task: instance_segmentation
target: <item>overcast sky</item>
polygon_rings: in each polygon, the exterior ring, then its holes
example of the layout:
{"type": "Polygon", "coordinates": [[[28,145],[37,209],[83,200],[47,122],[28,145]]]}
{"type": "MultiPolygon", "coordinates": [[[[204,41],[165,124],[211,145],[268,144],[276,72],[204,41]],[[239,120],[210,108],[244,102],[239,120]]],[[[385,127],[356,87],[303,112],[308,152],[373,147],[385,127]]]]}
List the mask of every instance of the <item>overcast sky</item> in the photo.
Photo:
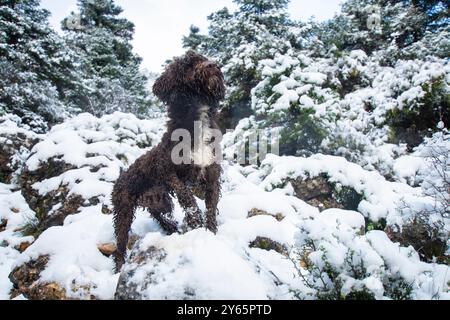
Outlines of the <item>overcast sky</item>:
{"type": "MultiPolygon", "coordinates": [[[[115,0],[124,10],[123,15],[133,22],[136,27],[134,46],[136,52],[144,59],[143,66],[151,71],[159,72],[164,61],[183,52],[181,45],[182,36],[188,34],[190,24],[198,25],[203,33],[207,31],[208,22],[206,18],[209,14],[226,6],[231,9],[236,7],[231,0],[115,0]]],[[[289,10],[292,18],[306,20],[313,16],[320,20],[330,19],[339,9],[340,0],[292,0],[289,10]]],[[[76,0],[41,0],[42,6],[50,10],[52,14],[50,21],[55,28],[60,29],[60,21],[72,11],[76,11],[76,0]]]]}

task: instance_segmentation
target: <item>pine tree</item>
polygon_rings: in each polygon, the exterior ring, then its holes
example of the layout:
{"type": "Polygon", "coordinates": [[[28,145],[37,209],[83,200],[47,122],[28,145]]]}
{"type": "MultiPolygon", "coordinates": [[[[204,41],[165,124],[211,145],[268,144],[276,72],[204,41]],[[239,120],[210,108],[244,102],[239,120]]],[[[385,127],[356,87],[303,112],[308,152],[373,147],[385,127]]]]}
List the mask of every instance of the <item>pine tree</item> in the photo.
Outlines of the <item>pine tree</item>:
{"type": "Polygon", "coordinates": [[[73,80],[73,66],[70,59],[70,55],[64,48],[64,42],[50,27],[48,23],[49,11],[40,8],[38,0],[1,0],[0,6],[0,110],[14,113],[22,117],[25,122],[47,121],[54,122],[63,117],[68,112],[60,101],[75,84],[73,80]]]}
{"type": "Polygon", "coordinates": [[[205,40],[205,36],[204,36],[200,34],[200,29],[196,26],[191,24],[189,36],[187,36],[183,37],[182,42],[184,48],[189,48],[196,51],[199,47],[205,40]]]}
{"type": "Polygon", "coordinates": [[[393,60],[401,57],[404,49],[420,41],[429,32],[436,32],[444,28],[448,28],[448,14],[449,6],[448,2],[433,0],[429,1],[425,0],[349,0],[342,4],[341,14],[329,21],[323,24],[321,38],[327,45],[335,44],[340,50],[355,50],[360,49],[369,54],[375,51],[385,50],[389,49],[388,56],[394,54],[393,60]]]}
{"type": "Polygon", "coordinates": [[[290,48],[298,45],[298,36],[295,32],[295,24],[289,19],[287,11],[288,0],[271,1],[267,0],[233,0],[238,6],[237,11],[232,13],[226,8],[220,10],[207,17],[210,23],[208,35],[199,35],[197,28],[192,28],[189,36],[185,37],[183,42],[184,46],[196,49],[202,53],[217,60],[222,65],[227,80],[227,84],[230,88],[228,98],[222,112],[222,126],[227,128],[234,127],[239,120],[251,114],[250,102],[251,98],[251,89],[260,81],[261,77],[257,66],[261,60],[274,57],[276,53],[284,53],[290,48]]]}
{"type": "Polygon", "coordinates": [[[131,112],[140,115],[145,115],[149,107],[149,93],[147,89],[147,80],[144,74],[139,70],[142,59],[134,53],[131,42],[134,32],[134,24],[119,15],[124,11],[111,0],[78,0],[79,13],[74,13],[63,21],[63,29],[66,33],[67,42],[72,49],[82,54],[80,63],[84,81],[84,88],[76,93],[75,102],[84,110],[97,115],[101,115],[115,111],[131,112]]]}
{"type": "MultiPolygon", "coordinates": [[[[424,22],[424,28],[428,31],[435,31],[449,24],[449,16],[450,4],[448,1],[436,0],[402,0],[402,2],[413,6],[418,9],[418,11],[424,12],[426,14],[426,18],[424,22]]],[[[391,3],[394,4],[397,0],[387,0],[391,3]]]]}

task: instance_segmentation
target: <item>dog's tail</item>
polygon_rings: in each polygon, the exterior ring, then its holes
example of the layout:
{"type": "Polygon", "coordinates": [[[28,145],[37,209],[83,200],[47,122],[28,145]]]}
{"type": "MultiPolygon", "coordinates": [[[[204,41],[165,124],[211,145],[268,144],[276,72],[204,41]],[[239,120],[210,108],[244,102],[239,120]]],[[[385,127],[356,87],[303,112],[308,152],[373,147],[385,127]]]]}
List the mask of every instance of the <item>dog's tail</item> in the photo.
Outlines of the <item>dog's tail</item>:
{"type": "Polygon", "coordinates": [[[114,209],[113,211],[114,217],[114,227],[117,244],[117,249],[114,255],[116,268],[116,272],[119,272],[125,261],[130,229],[134,219],[137,203],[137,196],[126,182],[126,173],[123,172],[115,184],[112,195],[112,201],[114,209]]]}

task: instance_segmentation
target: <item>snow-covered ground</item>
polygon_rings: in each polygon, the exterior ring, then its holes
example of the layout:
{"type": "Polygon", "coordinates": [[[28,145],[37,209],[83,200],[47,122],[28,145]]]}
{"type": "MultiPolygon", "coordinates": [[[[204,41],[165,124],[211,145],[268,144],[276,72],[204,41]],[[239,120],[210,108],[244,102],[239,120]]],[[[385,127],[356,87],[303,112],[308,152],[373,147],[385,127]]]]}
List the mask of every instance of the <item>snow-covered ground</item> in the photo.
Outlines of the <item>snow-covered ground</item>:
{"type": "MultiPolygon", "coordinates": [[[[134,273],[133,282],[143,282],[150,273],[160,280],[142,288],[140,294],[145,299],[182,298],[188,289],[196,293],[195,297],[201,299],[312,299],[336,282],[324,268],[338,271],[342,294],[365,290],[378,299],[392,298],[389,288],[389,282],[402,281],[410,286],[412,299],[449,299],[450,268],[446,265],[421,262],[415,249],[394,244],[382,230],[366,231],[366,223],[386,219],[388,225],[402,225],[407,219],[408,212],[399,210],[404,203],[417,210],[431,209],[435,204],[433,198],[425,194],[422,188],[408,185],[407,180],[417,176],[426,163],[417,154],[397,160],[398,180],[388,181],[376,171],[369,171],[340,157],[316,155],[309,158],[268,156],[260,167],[244,167],[228,162],[223,163],[222,196],[219,206],[219,230],[216,236],[205,230],[167,236],[147,213],[139,210],[131,231],[140,237],[138,250],[144,251],[151,247],[164,250],[166,257],[162,263],[149,266],[134,273]],[[317,177],[324,174],[330,183],[355,190],[362,198],[357,211],[331,208],[322,212],[296,196],[290,179],[317,177]],[[267,238],[281,245],[283,252],[248,246],[258,237],[267,238]],[[352,267],[362,269],[357,276],[352,267]],[[250,215],[256,209],[264,214],[250,215]],[[405,170],[413,164],[414,170],[405,170]]],[[[17,185],[0,184],[0,220],[7,221],[6,229],[0,233],[0,299],[9,299],[12,285],[8,277],[14,267],[46,255],[51,258],[40,276],[39,283],[56,283],[64,289],[68,297],[84,299],[93,296],[100,299],[113,299],[120,274],[114,274],[113,260],[99,252],[98,246],[114,242],[112,218],[103,208],[111,206],[109,195],[113,184],[119,173],[158,141],[164,129],[164,120],[139,120],[130,115],[118,113],[98,119],[85,113],[55,127],[31,151],[25,167],[30,171],[37,170],[50,159],[58,159],[71,166],[67,171],[34,184],[34,188],[42,198],[65,187],[66,196],[79,195],[86,201],[75,214],[67,216],[63,225],[46,229],[37,239],[23,236],[20,231],[36,214],[30,208],[17,185]],[[22,254],[16,248],[24,242],[33,243],[22,254]],[[89,202],[93,197],[99,201],[89,202]]],[[[449,219],[435,216],[443,221],[445,233],[450,230],[449,219]]],[[[181,221],[183,214],[177,205],[174,216],[181,221]]]]}

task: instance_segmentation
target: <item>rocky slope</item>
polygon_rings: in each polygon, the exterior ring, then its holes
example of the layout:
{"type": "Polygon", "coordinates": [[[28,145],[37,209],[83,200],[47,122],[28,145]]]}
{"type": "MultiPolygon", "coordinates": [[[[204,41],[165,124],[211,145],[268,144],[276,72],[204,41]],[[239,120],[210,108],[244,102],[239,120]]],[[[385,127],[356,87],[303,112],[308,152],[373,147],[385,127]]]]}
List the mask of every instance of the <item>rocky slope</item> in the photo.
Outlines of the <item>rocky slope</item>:
{"type": "MultiPolygon", "coordinates": [[[[318,154],[308,158],[268,156],[259,167],[243,167],[224,161],[218,234],[214,235],[204,230],[167,236],[146,212],[139,211],[132,228],[129,259],[121,274],[114,274],[111,255],[115,249],[112,223],[110,195],[113,184],[119,173],[158,142],[164,130],[164,119],[140,120],[131,115],[116,113],[99,119],[85,113],[54,127],[47,135],[36,135],[5,116],[1,118],[0,139],[11,140],[12,151],[2,152],[0,167],[8,176],[0,186],[0,299],[344,299],[450,299],[449,284],[450,280],[448,238],[450,223],[435,195],[426,192],[426,183],[416,184],[407,181],[426,181],[423,175],[432,176],[425,154],[428,141],[408,158],[391,159],[397,166],[398,177],[387,179],[376,171],[369,171],[343,158],[318,154]],[[418,221],[417,212],[426,213],[426,221],[418,221]],[[416,170],[404,170],[414,162],[416,170]],[[429,244],[430,251],[423,250],[423,243],[429,244]]],[[[181,221],[184,215],[176,205],[175,218],[181,221]]],[[[448,139],[442,138],[441,142],[448,148],[448,139]]]]}

